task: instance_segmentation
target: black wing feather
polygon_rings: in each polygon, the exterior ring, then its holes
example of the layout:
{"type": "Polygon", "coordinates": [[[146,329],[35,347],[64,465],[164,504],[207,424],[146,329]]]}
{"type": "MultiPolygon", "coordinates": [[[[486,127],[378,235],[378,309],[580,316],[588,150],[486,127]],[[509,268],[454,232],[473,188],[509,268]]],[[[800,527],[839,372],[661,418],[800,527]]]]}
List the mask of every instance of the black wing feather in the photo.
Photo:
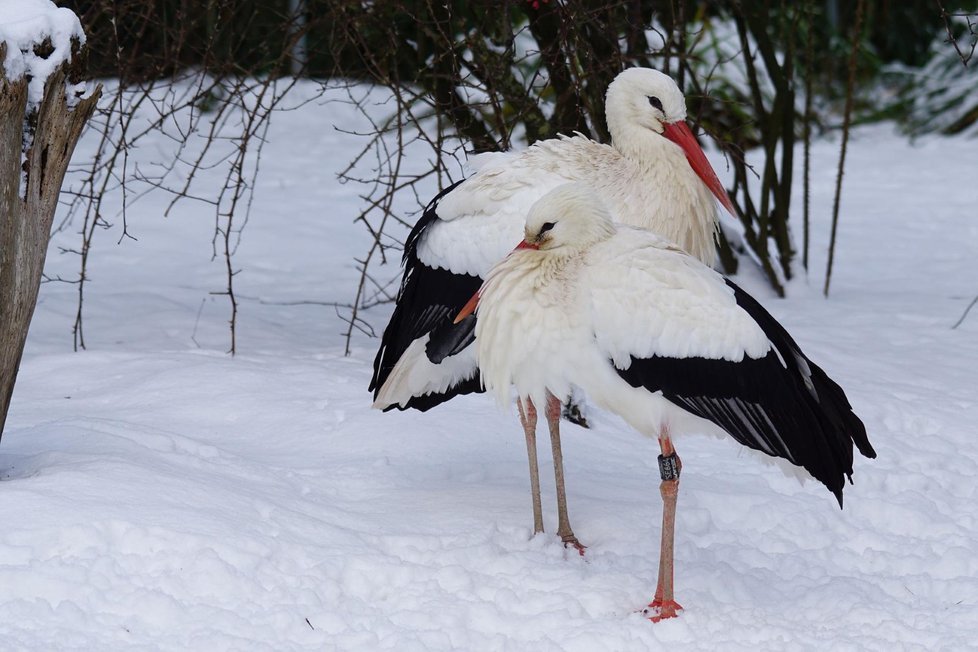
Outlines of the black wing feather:
{"type": "Polygon", "coordinates": [[[854,414],[842,389],[804,355],[785,329],[754,299],[728,279],[727,284],[733,288],[738,305],[753,317],[774,346],[765,357],[758,359],[745,358],[739,362],[698,358],[633,358],[627,370],[618,369],[618,374],[632,386],[662,392],[665,398],[695,415],[715,423],[743,445],[789,461],[804,468],[836,495],[841,507],[845,477],[851,481],[854,443],[862,454],[871,458],[876,457],[861,420],[854,414]]]}
{"type": "Polygon", "coordinates": [[[869,458],[876,458],[876,453],[869,441],[864,424],[853,412],[850,404],[842,388],[830,378],[824,371],[805,356],[798,345],[780,323],[750,295],[727,278],[726,283],[734,290],[737,303],[757,322],[785,360],[789,370],[800,371],[801,360],[808,368],[811,376],[810,380],[817,395],[825,417],[839,431],[847,433],[862,455],[869,458]]]}
{"type": "MultiPolygon", "coordinates": [[[[462,182],[460,181],[442,191],[428,205],[406,240],[402,262],[404,270],[395,308],[381,339],[381,343],[374,361],[374,372],[368,389],[373,392],[375,397],[398,361],[413,341],[430,334],[426,353],[431,361],[438,364],[445,358],[462,350],[474,340],[474,316],[456,325],[452,321],[464,305],[481,286],[482,279],[474,275],[454,273],[448,270],[426,266],[417,256],[417,247],[426,230],[438,219],[436,211],[438,202],[462,182]]],[[[404,406],[392,406],[388,408],[427,410],[457,395],[482,391],[480,378],[476,375],[458,383],[443,393],[414,397],[404,406]]]]}

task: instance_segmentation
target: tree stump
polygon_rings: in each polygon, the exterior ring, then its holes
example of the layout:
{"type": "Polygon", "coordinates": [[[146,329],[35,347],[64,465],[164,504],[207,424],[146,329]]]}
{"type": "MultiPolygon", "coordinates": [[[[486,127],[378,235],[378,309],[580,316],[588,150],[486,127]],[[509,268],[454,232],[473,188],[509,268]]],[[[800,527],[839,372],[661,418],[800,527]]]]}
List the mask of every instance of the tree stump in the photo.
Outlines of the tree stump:
{"type": "Polygon", "coordinates": [[[64,62],[45,79],[42,100],[35,107],[28,102],[29,75],[21,75],[19,79],[8,79],[4,65],[8,44],[0,41],[0,436],[2,434],[31,319],[35,308],[51,229],[65,172],[83,127],[94,111],[101,89],[69,108],[66,96],[66,81],[78,70],[82,45],[74,41],[70,60],[64,62]]]}

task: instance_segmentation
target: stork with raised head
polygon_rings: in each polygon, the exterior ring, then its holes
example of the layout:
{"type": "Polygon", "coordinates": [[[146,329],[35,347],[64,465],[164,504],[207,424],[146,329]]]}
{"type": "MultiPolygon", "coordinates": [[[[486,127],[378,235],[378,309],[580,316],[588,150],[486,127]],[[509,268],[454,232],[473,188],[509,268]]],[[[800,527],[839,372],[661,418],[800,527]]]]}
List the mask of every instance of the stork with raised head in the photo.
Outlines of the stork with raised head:
{"type": "MultiPolygon", "coordinates": [[[[444,191],[431,202],[405,242],[404,273],[397,303],[375,359],[370,390],[374,391],[375,407],[426,410],[456,395],[482,391],[470,325],[453,325],[453,319],[495,262],[500,260],[520,241],[527,210],[537,199],[560,184],[571,182],[589,185],[608,206],[617,221],[656,232],[672,241],[709,266],[715,259],[716,199],[733,213],[733,206],[685,121],[685,98],[671,77],[652,69],[634,68],[621,72],[608,87],[605,109],[612,145],[603,145],[580,135],[543,140],[520,152],[482,154],[471,162],[477,173],[444,191]]],[[[543,532],[535,442],[536,405],[545,405],[552,445],[558,504],[558,536],[581,549],[567,516],[558,428],[560,405],[554,398],[537,397],[537,401],[520,401],[519,411],[527,442],[533,498],[534,532],[543,532]]]]}
{"type": "Polygon", "coordinates": [[[575,385],[597,404],[623,417],[636,431],[659,440],[663,518],[658,584],[648,612],[654,621],[675,616],[681,609],[673,593],[673,547],[675,514],[681,465],[672,438],[690,431],[718,433],[716,426],[744,446],[800,467],[831,490],[842,506],[842,488],[853,471],[853,443],[865,457],[876,457],[863,425],[853,411],[842,389],[808,358],[781,325],[745,291],[668,242],[647,231],[614,224],[602,202],[585,187],[566,185],[551,191],[534,205],[527,218],[524,243],[490,271],[482,288],[459,313],[459,320],[478,307],[475,340],[483,382],[500,402],[508,402],[512,385],[524,401],[542,401],[549,396],[566,397],[575,385]]]}

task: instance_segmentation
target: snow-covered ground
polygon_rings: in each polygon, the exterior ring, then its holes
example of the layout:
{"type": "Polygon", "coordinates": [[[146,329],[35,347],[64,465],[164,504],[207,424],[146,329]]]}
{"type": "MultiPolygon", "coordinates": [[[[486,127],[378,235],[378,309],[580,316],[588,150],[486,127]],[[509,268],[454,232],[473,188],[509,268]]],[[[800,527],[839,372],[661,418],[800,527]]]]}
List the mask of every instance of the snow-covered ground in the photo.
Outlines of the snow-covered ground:
{"type": "MultiPolygon", "coordinates": [[[[85,302],[87,351],[71,352],[76,286],[50,282],[43,287],[0,450],[0,648],[7,650],[643,650],[666,646],[702,650],[963,650],[978,639],[978,311],[952,331],[951,327],[978,291],[978,148],[974,140],[927,138],[911,146],[887,126],[859,129],[850,146],[832,297],[820,297],[838,143],[827,139],[814,145],[813,272],[776,300],[752,271],[738,278],[785,324],[811,356],[844,385],[880,457],[858,460],[843,512],[820,484],[800,485],[723,441],[690,436],[679,443],[684,466],[677,525],[677,598],[687,609],[679,618],[653,625],[639,614],[655,586],[660,516],[656,446],[609,415],[596,414],[591,431],[565,426],[564,445],[571,518],[588,551],[583,559],[550,536],[532,536],[524,441],[516,420],[484,396],[464,397],[427,414],[373,412],[366,388],[376,341],[357,334],[351,357],[342,356],[344,325],[332,307],[311,302],[350,302],[367,235],[352,219],[361,208],[356,189],[334,178],[362,142],[332,125],[357,126],[349,106],[315,103],[274,119],[252,215],[236,257],[241,305],[237,357],[228,357],[227,316],[222,261],[211,261],[211,207],[186,203],[164,220],[165,196],[148,195],[131,207],[127,224],[137,240],[121,239],[121,223],[97,236],[85,302]]],[[[77,246],[76,224],[51,243],[47,275],[72,277],[79,261],[59,248],[77,246]]],[[[552,485],[544,473],[547,529],[555,530],[552,485]]],[[[380,330],[390,313],[387,305],[365,315],[380,330]]],[[[158,153],[149,142],[131,155],[150,163],[158,153]]],[[[91,138],[79,146],[80,159],[92,152],[91,138]]]]}

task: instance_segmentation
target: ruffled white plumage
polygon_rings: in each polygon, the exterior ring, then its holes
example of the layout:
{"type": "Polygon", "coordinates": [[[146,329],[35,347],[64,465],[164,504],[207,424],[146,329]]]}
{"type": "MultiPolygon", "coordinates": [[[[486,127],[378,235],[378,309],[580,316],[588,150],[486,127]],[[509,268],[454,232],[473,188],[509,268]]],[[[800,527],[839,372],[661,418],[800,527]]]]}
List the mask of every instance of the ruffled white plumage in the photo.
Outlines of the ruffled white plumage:
{"type": "Polygon", "coordinates": [[[727,286],[720,275],[686,255],[672,244],[646,231],[621,226],[617,236],[596,245],[586,254],[579,292],[580,299],[589,303],[590,324],[600,350],[622,368],[627,368],[630,358],[647,358],[654,355],[677,358],[693,357],[739,361],[746,355],[753,358],[763,357],[770,349],[770,343],[761,329],[747,313],[738,307],[731,288],[727,286]]]}

